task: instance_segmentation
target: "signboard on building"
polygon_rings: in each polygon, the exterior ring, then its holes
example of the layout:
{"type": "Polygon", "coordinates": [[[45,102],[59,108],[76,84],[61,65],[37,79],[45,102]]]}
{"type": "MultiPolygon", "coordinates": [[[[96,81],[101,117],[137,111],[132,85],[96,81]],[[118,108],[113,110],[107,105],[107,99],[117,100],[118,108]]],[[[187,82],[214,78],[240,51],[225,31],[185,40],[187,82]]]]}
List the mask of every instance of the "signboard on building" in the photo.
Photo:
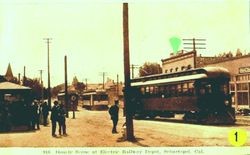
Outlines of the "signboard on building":
{"type": "Polygon", "coordinates": [[[239,74],[250,73],[250,66],[246,67],[240,67],[239,70],[239,74]]]}

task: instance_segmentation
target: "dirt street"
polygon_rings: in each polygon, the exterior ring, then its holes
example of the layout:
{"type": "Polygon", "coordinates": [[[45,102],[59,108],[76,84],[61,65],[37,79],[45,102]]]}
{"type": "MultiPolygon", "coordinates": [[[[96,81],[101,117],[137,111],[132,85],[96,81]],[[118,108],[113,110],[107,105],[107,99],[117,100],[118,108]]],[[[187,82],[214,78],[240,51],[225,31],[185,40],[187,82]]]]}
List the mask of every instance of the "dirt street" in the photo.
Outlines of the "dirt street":
{"type": "MultiPolygon", "coordinates": [[[[118,124],[118,134],[111,134],[112,124],[108,111],[90,111],[79,108],[79,111],[76,112],[76,119],[72,119],[72,113],[68,114],[70,116],[67,120],[67,129],[68,137],[63,137],[55,138],[51,136],[51,126],[45,127],[41,125],[41,129],[31,132],[22,132],[0,133],[0,146],[3,147],[15,146],[20,147],[66,147],[68,146],[73,147],[91,147],[96,146],[100,147],[115,146],[129,147],[131,146],[135,147],[142,146],[163,146],[167,147],[172,146],[232,146],[228,141],[228,132],[232,129],[239,128],[247,130],[250,136],[250,125],[238,124],[231,126],[214,126],[191,124],[186,124],[179,121],[166,121],[166,119],[146,120],[134,120],[134,133],[136,137],[136,142],[129,142],[124,140],[122,132],[122,126],[126,119],[122,115],[122,110],[120,110],[120,118],[118,124]]],[[[245,145],[250,147],[249,137],[245,145]]]]}

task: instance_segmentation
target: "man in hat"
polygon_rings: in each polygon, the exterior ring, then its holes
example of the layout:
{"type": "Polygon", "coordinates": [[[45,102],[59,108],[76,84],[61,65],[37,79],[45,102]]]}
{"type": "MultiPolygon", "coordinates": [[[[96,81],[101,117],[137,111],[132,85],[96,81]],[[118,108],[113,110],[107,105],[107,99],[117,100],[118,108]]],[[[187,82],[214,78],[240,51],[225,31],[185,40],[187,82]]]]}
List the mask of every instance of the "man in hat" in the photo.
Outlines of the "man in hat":
{"type": "Polygon", "coordinates": [[[55,137],[56,137],[55,130],[56,132],[56,124],[58,121],[59,110],[58,101],[54,101],[54,104],[51,110],[51,119],[50,117],[52,124],[52,136],[55,137]]]}
{"type": "Polygon", "coordinates": [[[113,135],[114,133],[118,133],[116,128],[118,121],[119,106],[117,105],[119,104],[118,100],[115,100],[115,104],[110,107],[109,112],[109,113],[111,117],[112,122],[113,120],[113,126],[112,131],[113,135]]]}

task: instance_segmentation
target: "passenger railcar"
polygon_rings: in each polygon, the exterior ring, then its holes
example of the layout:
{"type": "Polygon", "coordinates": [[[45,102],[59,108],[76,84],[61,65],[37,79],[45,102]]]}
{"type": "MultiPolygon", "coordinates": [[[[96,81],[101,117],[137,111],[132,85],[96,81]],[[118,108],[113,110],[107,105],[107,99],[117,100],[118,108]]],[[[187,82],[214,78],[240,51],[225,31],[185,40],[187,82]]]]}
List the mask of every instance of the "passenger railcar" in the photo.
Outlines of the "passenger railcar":
{"type": "Polygon", "coordinates": [[[183,120],[188,121],[193,121],[208,124],[233,124],[235,121],[235,111],[232,107],[231,97],[229,93],[229,86],[230,74],[226,69],[219,67],[207,67],[203,68],[193,69],[176,73],[164,74],[160,74],[142,77],[131,79],[131,90],[133,94],[134,113],[136,117],[141,118],[149,117],[153,118],[157,116],[166,117],[172,117],[176,114],[184,114],[183,120]]]}

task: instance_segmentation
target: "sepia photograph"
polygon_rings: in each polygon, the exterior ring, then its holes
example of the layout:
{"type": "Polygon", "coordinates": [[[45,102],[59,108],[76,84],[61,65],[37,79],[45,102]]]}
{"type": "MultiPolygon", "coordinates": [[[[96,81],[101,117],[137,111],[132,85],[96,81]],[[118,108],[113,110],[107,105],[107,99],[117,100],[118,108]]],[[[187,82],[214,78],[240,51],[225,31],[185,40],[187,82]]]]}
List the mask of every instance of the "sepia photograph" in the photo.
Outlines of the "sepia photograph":
{"type": "Polygon", "coordinates": [[[135,0],[131,1],[111,0],[0,0],[0,154],[13,155],[17,154],[60,155],[163,155],[206,155],[211,154],[250,155],[250,0],[135,0]]]}

